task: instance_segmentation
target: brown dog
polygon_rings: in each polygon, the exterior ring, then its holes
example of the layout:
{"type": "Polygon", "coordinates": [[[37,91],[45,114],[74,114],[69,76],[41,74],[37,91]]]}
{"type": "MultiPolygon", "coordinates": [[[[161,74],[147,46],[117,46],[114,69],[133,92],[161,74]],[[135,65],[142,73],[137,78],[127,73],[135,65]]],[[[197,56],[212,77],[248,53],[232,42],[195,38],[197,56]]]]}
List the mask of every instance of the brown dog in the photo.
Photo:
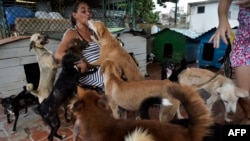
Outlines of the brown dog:
{"type": "Polygon", "coordinates": [[[225,106],[226,111],[224,115],[224,117],[225,121],[229,122],[232,120],[227,117],[227,113],[235,113],[237,104],[239,98],[243,98],[249,96],[248,92],[235,86],[234,82],[230,79],[226,77],[219,74],[216,74],[211,71],[205,69],[197,68],[188,68],[184,70],[178,75],[178,80],[180,84],[184,84],[196,87],[198,89],[204,89],[211,95],[206,101],[206,103],[210,110],[212,110],[212,107],[214,103],[218,100],[222,100],[225,106]]]}
{"type": "Polygon", "coordinates": [[[103,22],[99,21],[89,20],[88,24],[89,28],[93,30],[94,31],[96,36],[92,36],[92,39],[99,44],[100,48],[100,58],[95,62],[91,64],[96,65],[100,65],[108,58],[113,61],[120,67],[122,68],[122,71],[128,81],[131,81],[144,80],[144,78],[140,71],[135,62],[126,50],[122,47],[120,42],[112,35],[104,24],[103,22]]]}
{"type": "Polygon", "coordinates": [[[78,57],[81,58],[82,61],[86,63],[88,68],[95,68],[96,66],[89,64],[85,58],[82,53],[82,51],[88,47],[89,45],[87,41],[78,39],[79,38],[75,38],[71,39],[68,45],[68,50],[66,52],[70,54],[74,54],[73,55],[78,57]]]}
{"type": "Polygon", "coordinates": [[[68,50],[66,52],[69,54],[73,54],[73,55],[78,57],[81,58],[83,57],[82,52],[82,51],[88,47],[89,46],[87,41],[83,40],[83,41],[77,38],[74,38],[70,40],[68,44],[68,50]]]}
{"type": "MultiPolygon", "coordinates": [[[[204,136],[209,132],[208,128],[212,123],[212,119],[209,111],[200,97],[195,90],[188,86],[180,85],[176,83],[172,83],[171,87],[166,88],[167,93],[171,94],[172,97],[174,97],[182,102],[187,112],[190,119],[190,123],[188,128],[184,127],[180,125],[168,123],[162,123],[155,120],[134,120],[130,119],[126,120],[118,119],[114,119],[110,114],[110,110],[108,110],[107,102],[104,97],[99,95],[96,91],[85,91],[80,87],[78,87],[78,97],[73,100],[70,107],[76,117],[77,123],[76,121],[75,125],[78,129],[73,131],[80,134],[85,140],[92,141],[121,141],[139,128],[148,132],[149,136],[152,135],[155,141],[165,141],[169,140],[174,141],[201,141],[204,136]]],[[[142,141],[141,139],[136,141],[142,141]]]]}
{"type": "Polygon", "coordinates": [[[26,85],[28,91],[34,95],[38,97],[40,103],[46,98],[47,98],[51,91],[52,90],[58,67],[60,66],[57,64],[52,52],[48,50],[45,46],[48,42],[48,37],[40,34],[38,33],[36,33],[32,35],[30,39],[30,49],[34,49],[36,55],[40,70],[40,76],[39,85],[37,89],[38,90],[33,90],[33,84],[30,83],[26,85]]]}
{"type": "Polygon", "coordinates": [[[180,103],[180,101],[175,98],[174,98],[168,93],[167,89],[173,85],[174,85],[174,83],[168,80],[147,80],[128,82],[121,79],[121,70],[113,61],[107,60],[100,66],[104,75],[105,94],[110,96],[109,103],[112,111],[115,118],[120,118],[118,106],[119,107],[121,107],[129,111],[135,111],[139,110],[139,107],[143,100],[144,100],[149,97],[158,96],[169,99],[172,104],[172,106],[165,107],[168,109],[161,109],[160,114],[160,121],[165,122],[173,119],[177,111],[177,115],[179,119],[183,118],[180,113],[179,109],[180,103]]]}

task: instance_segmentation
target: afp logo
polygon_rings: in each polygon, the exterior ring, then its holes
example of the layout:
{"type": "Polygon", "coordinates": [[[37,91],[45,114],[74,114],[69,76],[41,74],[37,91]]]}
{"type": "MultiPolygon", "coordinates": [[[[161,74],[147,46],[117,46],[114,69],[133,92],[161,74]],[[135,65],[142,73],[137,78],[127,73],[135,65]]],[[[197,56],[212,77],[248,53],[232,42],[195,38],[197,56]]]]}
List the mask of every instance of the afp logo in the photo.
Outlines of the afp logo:
{"type": "Polygon", "coordinates": [[[237,139],[241,141],[249,141],[250,135],[250,125],[225,125],[223,131],[224,138],[227,140],[228,139],[229,141],[229,139],[233,140],[231,139],[235,140],[237,139]]]}
{"type": "Polygon", "coordinates": [[[228,135],[229,136],[243,136],[247,133],[246,129],[230,129],[228,135]]]}

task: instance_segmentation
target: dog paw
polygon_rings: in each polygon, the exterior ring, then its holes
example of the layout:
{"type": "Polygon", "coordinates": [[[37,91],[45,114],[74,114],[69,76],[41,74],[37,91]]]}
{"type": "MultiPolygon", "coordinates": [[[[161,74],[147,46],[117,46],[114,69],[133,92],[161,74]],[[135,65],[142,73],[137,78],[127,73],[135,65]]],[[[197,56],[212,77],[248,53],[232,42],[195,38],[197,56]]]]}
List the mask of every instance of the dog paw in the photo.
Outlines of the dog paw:
{"type": "Polygon", "coordinates": [[[26,86],[26,90],[29,91],[33,90],[33,86],[34,87],[32,83],[28,83],[26,86]]]}
{"type": "Polygon", "coordinates": [[[16,133],[16,131],[11,131],[11,135],[12,134],[16,133]]]}
{"type": "Polygon", "coordinates": [[[66,138],[66,135],[64,133],[62,136],[62,139],[66,138]]]}
{"type": "Polygon", "coordinates": [[[140,116],[136,116],[135,120],[136,119],[137,120],[141,120],[141,117],[140,116]]]}
{"type": "Polygon", "coordinates": [[[225,121],[228,123],[232,122],[232,120],[228,118],[225,118],[225,121]]]}
{"type": "Polygon", "coordinates": [[[185,118],[181,115],[178,115],[177,118],[179,119],[183,119],[185,118]]]}
{"type": "Polygon", "coordinates": [[[23,116],[23,117],[27,117],[28,115],[26,112],[23,116]]]}

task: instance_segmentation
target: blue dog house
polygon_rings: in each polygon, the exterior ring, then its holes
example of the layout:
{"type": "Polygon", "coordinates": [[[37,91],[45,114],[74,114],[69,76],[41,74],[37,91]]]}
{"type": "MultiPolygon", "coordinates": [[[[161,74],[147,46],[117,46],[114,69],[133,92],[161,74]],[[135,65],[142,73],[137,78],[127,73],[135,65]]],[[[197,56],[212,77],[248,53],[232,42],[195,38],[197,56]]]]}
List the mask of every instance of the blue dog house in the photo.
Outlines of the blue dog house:
{"type": "Polygon", "coordinates": [[[215,48],[213,47],[213,43],[209,43],[209,40],[212,35],[213,35],[216,30],[216,28],[212,28],[212,29],[206,32],[199,36],[197,40],[200,40],[199,49],[199,53],[198,58],[199,66],[202,67],[212,66],[216,68],[220,68],[222,64],[218,61],[224,56],[227,46],[221,39],[220,43],[219,48],[215,48]]]}

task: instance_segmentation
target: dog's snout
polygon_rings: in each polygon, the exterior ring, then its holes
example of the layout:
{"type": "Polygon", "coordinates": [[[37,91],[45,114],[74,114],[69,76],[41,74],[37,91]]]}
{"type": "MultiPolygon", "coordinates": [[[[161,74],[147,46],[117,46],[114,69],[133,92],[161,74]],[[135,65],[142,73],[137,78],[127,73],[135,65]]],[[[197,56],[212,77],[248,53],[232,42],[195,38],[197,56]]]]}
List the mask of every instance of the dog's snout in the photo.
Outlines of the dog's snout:
{"type": "Polygon", "coordinates": [[[231,115],[235,114],[235,112],[231,111],[229,111],[228,114],[231,115]]]}

